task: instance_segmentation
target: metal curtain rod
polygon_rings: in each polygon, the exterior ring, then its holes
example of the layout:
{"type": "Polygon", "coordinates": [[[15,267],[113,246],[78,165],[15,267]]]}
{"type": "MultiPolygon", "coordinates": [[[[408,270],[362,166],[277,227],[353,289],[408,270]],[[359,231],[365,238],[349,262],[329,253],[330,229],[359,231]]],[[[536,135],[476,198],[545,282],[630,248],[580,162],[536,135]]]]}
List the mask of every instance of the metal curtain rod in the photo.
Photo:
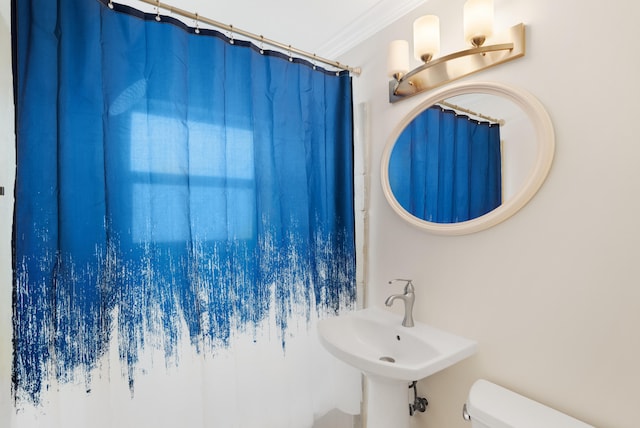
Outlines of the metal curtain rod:
{"type": "Polygon", "coordinates": [[[254,40],[285,50],[290,53],[294,53],[331,66],[342,70],[346,70],[358,76],[361,74],[361,67],[350,67],[335,61],[323,58],[316,55],[291,46],[264,37],[232,26],[224,24],[206,17],[201,16],[196,13],[192,13],[155,0],[138,0],[140,1],[168,11],[196,21],[206,23],[218,28],[229,31],[233,34],[239,34],[254,40]]]}
{"type": "Polygon", "coordinates": [[[502,126],[505,124],[505,120],[491,117],[471,110],[445,101],[441,101],[437,103],[437,104],[468,114],[487,120],[491,122],[494,122],[502,126]]]}

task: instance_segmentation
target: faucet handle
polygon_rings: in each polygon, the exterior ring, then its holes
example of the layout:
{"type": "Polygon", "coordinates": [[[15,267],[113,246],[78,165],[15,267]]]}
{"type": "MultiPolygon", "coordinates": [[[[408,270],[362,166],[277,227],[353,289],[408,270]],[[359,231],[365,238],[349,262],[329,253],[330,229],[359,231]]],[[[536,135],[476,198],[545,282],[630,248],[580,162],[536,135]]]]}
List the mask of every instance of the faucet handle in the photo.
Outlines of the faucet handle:
{"type": "Polygon", "coordinates": [[[391,280],[387,283],[389,284],[393,284],[393,283],[398,281],[405,282],[406,284],[404,290],[405,293],[414,292],[414,287],[412,283],[412,279],[405,279],[397,278],[392,280],[391,280]]]}

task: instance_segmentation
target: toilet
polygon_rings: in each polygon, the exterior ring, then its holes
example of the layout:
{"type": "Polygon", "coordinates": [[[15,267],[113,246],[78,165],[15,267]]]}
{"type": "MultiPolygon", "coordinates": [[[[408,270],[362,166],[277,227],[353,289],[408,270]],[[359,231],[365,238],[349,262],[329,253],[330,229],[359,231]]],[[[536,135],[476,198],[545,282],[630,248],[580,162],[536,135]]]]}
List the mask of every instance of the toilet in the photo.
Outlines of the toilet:
{"type": "Polygon", "coordinates": [[[465,419],[470,419],[472,428],[595,428],[570,416],[569,416],[486,380],[481,379],[472,384],[463,412],[465,419]]]}

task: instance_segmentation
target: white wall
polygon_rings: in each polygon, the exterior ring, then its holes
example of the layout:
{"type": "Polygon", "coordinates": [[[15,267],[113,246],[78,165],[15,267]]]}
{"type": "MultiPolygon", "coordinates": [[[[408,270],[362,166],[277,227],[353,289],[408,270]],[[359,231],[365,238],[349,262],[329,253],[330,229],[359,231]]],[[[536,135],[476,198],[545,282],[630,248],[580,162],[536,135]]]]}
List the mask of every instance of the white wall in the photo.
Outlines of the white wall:
{"type": "Polygon", "coordinates": [[[369,304],[380,305],[391,291],[386,281],[398,277],[413,278],[417,288],[416,319],[479,341],[479,354],[418,384],[431,403],[427,412],[413,419],[414,427],[469,428],[459,415],[470,385],[478,378],[487,378],[599,427],[632,428],[638,424],[634,411],[640,399],[638,383],[640,376],[640,249],[640,167],[640,137],[634,129],[640,113],[640,61],[635,53],[639,33],[640,2],[628,1],[602,2],[594,0],[496,0],[496,27],[502,29],[523,21],[527,26],[527,52],[525,57],[465,79],[510,83],[534,93],[546,107],[554,124],[557,144],[554,163],[546,183],[530,203],[514,217],[489,230],[461,237],[432,236],[404,223],[389,207],[380,188],[379,162],[386,140],[397,122],[421,100],[420,96],[392,105],[387,102],[386,48],[391,39],[410,39],[412,19],[426,13],[440,14],[443,55],[462,48],[462,0],[432,0],[346,54],[340,62],[364,68],[361,76],[354,79],[355,102],[370,102],[371,115],[371,151],[373,160],[370,223],[371,230],[369,304]]]}

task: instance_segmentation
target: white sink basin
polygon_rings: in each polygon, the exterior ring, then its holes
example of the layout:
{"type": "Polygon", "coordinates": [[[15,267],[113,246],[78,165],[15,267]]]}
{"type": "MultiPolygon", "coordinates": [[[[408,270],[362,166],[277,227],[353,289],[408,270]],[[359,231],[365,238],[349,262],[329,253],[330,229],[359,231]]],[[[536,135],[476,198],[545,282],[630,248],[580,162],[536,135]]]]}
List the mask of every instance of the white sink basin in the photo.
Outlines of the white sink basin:
{"type": "Polygon", "coordinates": [[[318,321],[318,329],[321,342],[326,349],[337,358],[367,374],[400,381],[410,381],[422,379],[448,367],[476,353],[477,342],[448,333],[422,323],[416,322],[414,327],[402,327],[402,317],[391,312],[376,308],[368,308],[343,315],[318,321]]]}

